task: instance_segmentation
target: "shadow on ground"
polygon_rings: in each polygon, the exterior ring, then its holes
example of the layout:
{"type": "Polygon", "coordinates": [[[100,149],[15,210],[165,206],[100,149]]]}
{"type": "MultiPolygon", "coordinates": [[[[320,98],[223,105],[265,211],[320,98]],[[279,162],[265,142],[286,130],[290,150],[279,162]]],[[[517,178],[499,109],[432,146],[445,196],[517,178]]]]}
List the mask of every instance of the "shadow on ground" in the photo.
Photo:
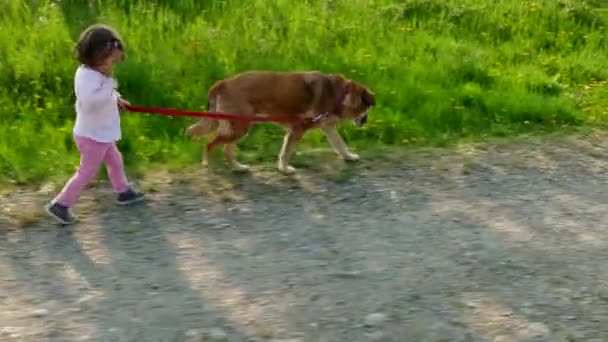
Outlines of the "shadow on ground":
{"type": "Polygon", "coordinates": [[[0,319],[7,326],[0,334],[8,340],[26,337],[56,340],[107,339],[120,335],[133,341],[184,341],[189,330],[218,328],[233,341],[298,338],[303,341],[423,341],[492,341],[497,337],[514,340],[579,341],[608,337],[608,256],[606,252],[607,212],[605,143],[564,144],[545,144],[460,151],[421,162],[406,159],[398,163],[373,163],[373,167],[330,164],[335,166],[303,171],[301,175],[287,179],[270,170],[257,170],[251,175],[234,176],[223,171],[160,175],[147,180],[146,187],[153,192],[148,203],[128,208],[115,208],[107,191],[92,192],[99,200],[82,211],[85,221],[69,231],[45,224],[24,230],[2,230],[0,262],[0,319]]]}

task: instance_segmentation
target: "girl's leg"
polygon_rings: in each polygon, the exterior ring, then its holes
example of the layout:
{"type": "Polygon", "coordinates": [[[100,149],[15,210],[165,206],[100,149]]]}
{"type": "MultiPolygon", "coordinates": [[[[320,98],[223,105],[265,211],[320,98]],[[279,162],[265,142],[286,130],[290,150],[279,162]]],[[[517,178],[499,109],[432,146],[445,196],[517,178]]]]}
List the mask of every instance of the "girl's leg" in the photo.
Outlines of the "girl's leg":
{"type": "Polygon", "coordinates": [[[69,208],[73,206],[80,193],[97,174],[100,167],[109,148],[113,144],[101,143],[88,138],[76,136],[75,140],[77,147],[81,153],[80,164],[78,169],[71,179],[67,182],[60,194],[54,199],[53,203],[57,203],[64,207],[69,208]]]}
{"type": "Polygon", "coordinates": [[[128,190],[129,186],[124,170],[124,165],[122,155],[115,144],[112,144],[108,149],[103,160],[106,166],[108,177],[115,192],[122,193],[128,190]]]}
{"type": "Polygon", "coordinates": [[[120,204],[127,204],[139,201],[145,197],[143,193],[134,191],[130,186],[124,171],[124,165],[122,155],[115,144],[113,144],[109,147],[104,159],[104,160],[110,181],[115,192],[118,193],[118,197],[117,202],[120,204]]]}

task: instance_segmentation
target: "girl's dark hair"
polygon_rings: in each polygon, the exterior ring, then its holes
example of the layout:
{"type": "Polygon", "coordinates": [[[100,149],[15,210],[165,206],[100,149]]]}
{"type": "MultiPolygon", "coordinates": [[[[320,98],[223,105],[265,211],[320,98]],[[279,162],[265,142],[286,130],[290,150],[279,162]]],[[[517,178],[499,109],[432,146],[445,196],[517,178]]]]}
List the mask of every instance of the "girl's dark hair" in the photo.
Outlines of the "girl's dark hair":
{"type": "Polygon", "coordinates": [[[81,33],[76,49],[79,62],[90,67],[94,67],[98,65],[116,49],[124,51],[124,46],[122,41],[116,32],[111,28],[107,26],[98,24],[89,27],[81,33]]]}

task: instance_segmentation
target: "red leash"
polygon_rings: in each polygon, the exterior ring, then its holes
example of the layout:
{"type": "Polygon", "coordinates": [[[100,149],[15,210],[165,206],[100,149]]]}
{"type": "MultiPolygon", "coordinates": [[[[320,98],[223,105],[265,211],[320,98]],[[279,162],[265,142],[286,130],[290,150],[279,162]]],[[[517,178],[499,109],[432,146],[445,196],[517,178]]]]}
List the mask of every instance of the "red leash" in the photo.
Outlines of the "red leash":
{"type": "Polygon", "coordinates": [[[236,121],[253,122],[274,122],[289,121],[290,119],[286,117],[264,117],[248,116],[235,114],[212,112],[201,112],[191,111],[169,108],[123,105],[124,109],[132,112],[147,113],[151,113],[169,116],[180,116],[199,117],[203,117],[236,121]]]}

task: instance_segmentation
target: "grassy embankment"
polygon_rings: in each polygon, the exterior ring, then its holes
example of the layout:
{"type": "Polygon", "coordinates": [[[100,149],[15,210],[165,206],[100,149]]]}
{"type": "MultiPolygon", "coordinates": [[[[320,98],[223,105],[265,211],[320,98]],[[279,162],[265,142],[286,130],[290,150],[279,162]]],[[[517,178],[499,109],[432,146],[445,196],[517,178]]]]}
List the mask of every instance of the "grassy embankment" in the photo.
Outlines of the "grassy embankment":
{"type": "MultiPolygon", "coordinates": [[[[74,40],[84,26],[99,21],[118,28],[128,48],[126,61],[117,70],[122,93],[134,104],[200,109],[206,102],[206,91],[212,82],[240,71],[252,69],[315,69],[327,72],[341,72],[370,86],[377,95],[378,104],[366,129],[357,129],[348,123],[341,128],[350,144],[362,148],[371,145],[447,144],[461,139],[500,136],[603,124],[607,116],[608,98],[603,82],[608,78],[608,38],[599,3],[580,4],[583,1],[551,0],[522,1],[516,0],[338,0],[334,1],[250,0],[203,1],[187,0],[142,1],[102,0],[103,6],[83,5],[84,0],[42,1],[11,0],[0,2],[0,182],[31,183],[56,178],[63,182],[77,164],[78,157],[71,139],[73,116],[72,78],[76,65],[73,53],[74,40]]],[[[190,120],[138,114],[123,115],[123,140],[120,144],[131,173],[139,172],[158,162],[174,168],[199,162],[201,144],[184,138],[181,133],[190,120]]],[[[274,161],[283,131],[268,124],[260,124],[241,146],[241,160],[274,161]]],[[[299,147],[326,146],[322,136],[311,132],[299,147]]]]}

